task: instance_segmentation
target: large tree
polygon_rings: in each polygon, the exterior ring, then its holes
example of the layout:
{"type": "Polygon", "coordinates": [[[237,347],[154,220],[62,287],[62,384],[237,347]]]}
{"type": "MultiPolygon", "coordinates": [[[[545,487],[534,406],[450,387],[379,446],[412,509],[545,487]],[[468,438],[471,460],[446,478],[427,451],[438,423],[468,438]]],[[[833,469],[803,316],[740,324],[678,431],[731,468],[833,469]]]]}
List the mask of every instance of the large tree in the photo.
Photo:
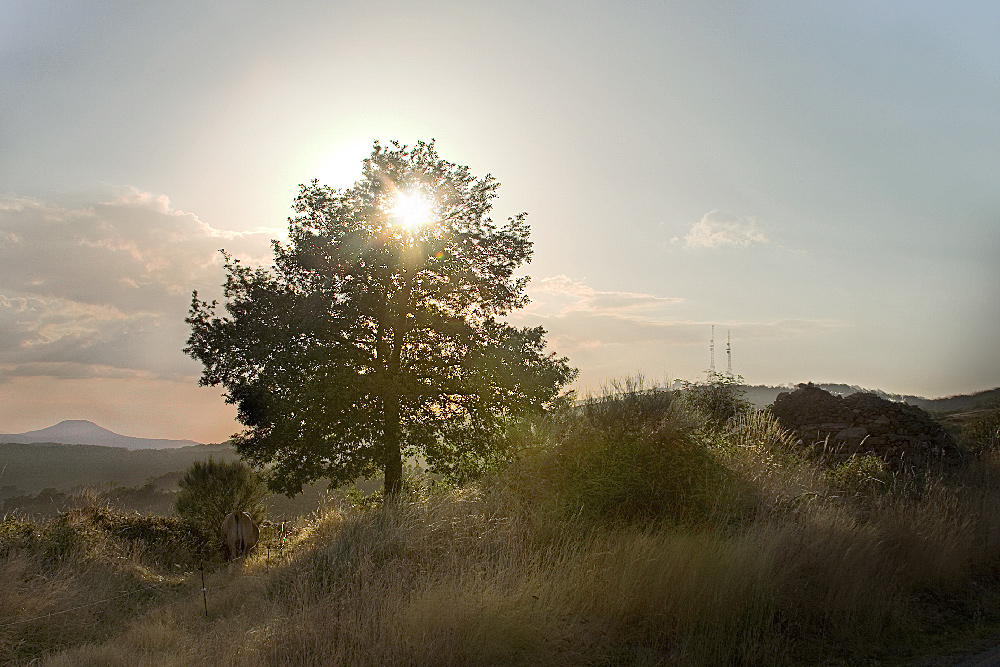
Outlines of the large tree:
{"type": "Polygon", "coordinates": [[[194,293],[188,323],[193,327],[185,352],[204,363],[201,385],[222,386],[246,429],[234,437],[236,448],[245,459],[269,469],[269,484],[274,490],[294,495],[306,482],[325,477],[339,484],[382,472],[389,495],[401,487],[403,457],[422,453],[433,470],[464,476],[503,455],[506,429],[527,414],[544,409],[576,374],[565,359],[546,352],[543,328],[514,328],[502,318],[526,304],[525,279],[514,274],[531,256],[529,229],[522,212],[499,227],[488,216],[500,184],[490,175],[476,179],[467,168],[440,159],[432,142],[383,147],[376,143],[355,186],[340,191],[314,182],[301,186],[290,222],[288,245],[274,241],[274,267],[249,267],[225,253],[225,316],[194,293]]]}

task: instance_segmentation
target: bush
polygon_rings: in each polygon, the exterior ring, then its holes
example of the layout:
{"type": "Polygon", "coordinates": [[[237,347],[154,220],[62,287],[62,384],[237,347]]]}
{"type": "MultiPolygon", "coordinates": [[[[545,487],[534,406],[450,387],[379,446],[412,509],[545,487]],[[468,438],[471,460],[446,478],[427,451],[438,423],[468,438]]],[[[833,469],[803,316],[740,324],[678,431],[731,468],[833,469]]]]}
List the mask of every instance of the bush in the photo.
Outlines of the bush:
{"type": "Polygon", "coordinates": [[[221,523],[228,514],[235,511],[245,511],[259,525],[266,516],[265,501],[269,494],[262,477],[241,461],[216,461],[211,458],[206,462],[195,462],[179,482],[181,489],[178,493],[175,504],[177,515],[210,535],[217,534],[221,523]]]}
{"type": "Polygon", "coordinates": [[[721,431],[730,420],[751,410],[753,405],[743,398],[742,377],[728,374],[711,374],[705,383],[684,382],[681,396],[689,408],[701,416],[712,431],[721,431]]]}
{"type": "Polygon", "coordinates": [[[40,523],[8,516],[0,522],[0,558],[7,558],[19,553],[37,556],[40,563],[50,566],[75,559],[105,558],[108,553],[125,553],[140,554],[145,564],[168,570],[177,567],[192,569],[201,562],[219,560],[221,553],[215,531],[207,533],[180,518],[118,511],[98,502],[88,502],[85,497],[82,502],[53,518],[40,523]],[[136,552],[127,551],[132,547],[140,547],[136,552]]]}
{"type": "Polygon", "coordinates": [[[7,515],[0,522],[0,558],[6,558],[13,553],[36,548],[39,541],[39,534],[38,527],[32,522],[23,518],[7,515]]]}
{"type": "Polygon", "coordinates": [[[751,500],[748,488],[715,459],[699,435],[703,422],[686,410],[674,392],[656,388],[643,389],[641,378],[610,385],[600,397],[588,399],[575,410],[567,413],[550,435],[554,443],[551,464],[558,470],[553,477],[559,504],[564,513],[589,515],[619,522],[640,523],[664,521],[671,523],[694,524],[728,518],[743,511],[751,500]]]}
{"type": "Polygon", "coordinates": [[[853,454],[847,460],[833,467],[827,472],[827,476],[831,483],[847,492],[854,493],[861,493],[875,491],[883,491],[889,488],[893,478],[884,461],[879,457],[872,454],[861,455],[853,454]]]}
{"type": "Polygon", "coordinates": [[[967,422],[962,429],[962,439],[969,449],[980,452],[994,451],[1000,448],[1000,402],[987,411],[976,416],[967,422]]]}
{"type": "Polygon", "coordinates": [[[196,526],[177,517],[170,517],[134,512],[118,512],[106,507],[95,506],[84,510],[92,524],[118,540],[142,544],[146,559],[163,569],[179,566],[189,570],[195,568],[203,561],[218,560],[222,555],[215,530],[209,533],[196,526]]]}

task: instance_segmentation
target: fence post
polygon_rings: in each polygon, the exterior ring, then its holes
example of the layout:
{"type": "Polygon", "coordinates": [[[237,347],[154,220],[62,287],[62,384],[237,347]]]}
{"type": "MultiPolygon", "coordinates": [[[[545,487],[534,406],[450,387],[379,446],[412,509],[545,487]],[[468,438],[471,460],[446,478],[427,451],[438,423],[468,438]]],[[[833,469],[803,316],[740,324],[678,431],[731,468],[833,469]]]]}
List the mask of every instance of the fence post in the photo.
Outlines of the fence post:
{"type": "Polygon", "coordinates": [[[203,597],[205,617],[206,619],[208,618],[207,597],[207,591],[205,583],[204,565],[202,560],[200,564],[203,597]]]}

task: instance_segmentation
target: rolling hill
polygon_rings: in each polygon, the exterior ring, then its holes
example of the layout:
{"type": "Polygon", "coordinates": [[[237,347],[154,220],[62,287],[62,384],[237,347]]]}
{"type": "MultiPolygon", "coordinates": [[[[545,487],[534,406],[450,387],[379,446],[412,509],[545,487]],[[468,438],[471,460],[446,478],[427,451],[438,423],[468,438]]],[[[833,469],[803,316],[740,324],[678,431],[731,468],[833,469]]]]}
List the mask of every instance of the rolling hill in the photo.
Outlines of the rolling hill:
{"type": "Polygon", "coordinates": [[[99,487],[109,483],[124,486],[140,486],[150,478],[183,471],[190,467],[194,461],[203,461],[211,457],[217,460],[231,460],[237,456],[229,444],[199,445],[166,449],[143,449],[129,450],[124,448],[82,444],[38,443],[0,443],[0,494],[5,497],[26,493],[35,493],[47,487],[67,491],[82,485],[99,487]]]}

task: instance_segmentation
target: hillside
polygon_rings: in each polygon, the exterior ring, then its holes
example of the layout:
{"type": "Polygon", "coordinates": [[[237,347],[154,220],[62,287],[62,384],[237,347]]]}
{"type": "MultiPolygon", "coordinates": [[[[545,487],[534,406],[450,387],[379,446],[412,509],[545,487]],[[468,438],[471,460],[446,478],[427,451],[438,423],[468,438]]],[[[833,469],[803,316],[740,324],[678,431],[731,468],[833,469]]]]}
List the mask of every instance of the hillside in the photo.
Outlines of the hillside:
{"type": "Polygon", "coordinates": [[[193,462],[213,457],[218,460],[232,460],[236,454],[229,444],[199,445],[167,449],[146,449],[130,450],[119,447],[55,443],[39,444],[9,443],[0,445],[0,491],[5,497],[26,492],[35,493],[45,488],[54,488],[65,491],[80,485],[99,486],[110,483],[126,486],[142,485],[148,478],[186,470],[193,462]]]}
{"type": "Polygon", "coordinates": [[[904,396],[905,402],[931,412],[943,413],[948,412],[965,411],[984,408],[1000,402],[1000,387],[976,393],[969,395],[960,395],[934,399],[929,399],[912,396],[904,396]]]}
{"type": "Polygon", "coordinates": [[[200,444],[190,440],[150,439],[120,435],[86,420],[65,420],[53,426],[38,430],[17,434],[0,434],[0,443],[17,443],[21,444],[44,443],[78,444],[125,448],[130,450],[145,449],[162,449],[194,446],[200,444]]]}
{"type": "Polygon", "coordinates": [[[204,667],[445,665],[483,667],[606,665],[763,666],[954,664],[971,645],[1000,631],[997,602],[1000,597],[1000,458],[997,450],[913,493],[919,480],[866,463],[831,466],[786,452],[794,445],[769,413],[759,413],[712,434],[709,421],[674,409],[672,395],[637,392],[626,398],[594,401],[543,433],[534,455],[471,485],[455,488],[414,479],[399,499],[375,505],[357,495],[344,497],[292,522],[265,525],[259,545],[241,562],[223,565],[215,538],[192,530],[178,519],[120,512],[86,500],[41,524],[13,516],[0,521],[0,664],[52,667],[204,667]]]}
{"type": "MultiPolygon", "coordinates": [[[[885,399],[917,406],[929,412],[940,413],[979,409],[1000,401],[1000,387],[968,395],[960,395],[933,399],[909,395],[890,394],[880,390],[863,388],[859,386],[834,383],[820,383],[816,386],[834,395],[845,396],[860,392],[872,392],[885,399]]],[[[758,408],[762,408],[772,404],[780,393],[791,391],[792,387],[759,385],[757,386],[743,386],[745,398],[758,408]]]]}

